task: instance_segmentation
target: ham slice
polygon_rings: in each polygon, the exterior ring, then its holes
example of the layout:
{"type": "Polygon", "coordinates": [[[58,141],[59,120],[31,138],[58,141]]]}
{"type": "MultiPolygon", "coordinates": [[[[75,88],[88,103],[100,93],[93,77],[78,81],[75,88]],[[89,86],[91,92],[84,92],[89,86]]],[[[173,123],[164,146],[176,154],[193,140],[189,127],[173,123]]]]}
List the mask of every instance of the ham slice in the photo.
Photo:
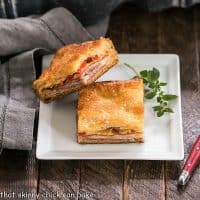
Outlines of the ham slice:
{"type": "Polygon", "coordinates": [[[81,75],[81,78],[84,84],[87,84],[91,82],[92,80],[93,82],[94,77],[97,77],[94,75],[98,74],[98,72],[102,70],[108,63],[109,60],[107,56],[102,59],[97,61],[96,61],[92,63],[89,63],[87,67],[85,67],[85,69],[81,75]]]}

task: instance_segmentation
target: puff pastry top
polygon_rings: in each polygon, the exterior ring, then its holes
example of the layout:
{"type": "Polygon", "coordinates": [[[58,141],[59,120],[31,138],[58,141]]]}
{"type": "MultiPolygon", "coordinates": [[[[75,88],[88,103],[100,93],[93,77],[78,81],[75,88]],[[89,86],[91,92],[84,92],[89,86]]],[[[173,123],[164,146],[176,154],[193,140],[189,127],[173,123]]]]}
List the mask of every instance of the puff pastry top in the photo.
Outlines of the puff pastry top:
{"type": "Polygon", "coordinates": [[[143,94],[143,80],[139,78],[135,78],[135,79],[123,81],[101,82],[90,85],[83,89],[79,92],[78,113],[78,132],[86,135],[99,134],[109,135],[113,134],[112,128],[118,129],[120,134],[137,133],[143,133],[144,125],[144,117],[143,94]]]}
{"type": "Polygon", "coordinates": [[[72,44],[65,46],[57,51],[50,65],[42,74],[39,78],[38,80],[34,81],[33,86],[34,89],[38,89],[51,88],[57,84],[61,83],[66,80],[66,77],[75,73],[79,68],[84,61],[89,57],[93,57],[97,55],[98,55],[99,58],[103,57],[111,51],[117,55],[117,53],[111,40],[107,38],[100,38],[100,39],[93,41],[89,41],[78,44],[72,44]]]}

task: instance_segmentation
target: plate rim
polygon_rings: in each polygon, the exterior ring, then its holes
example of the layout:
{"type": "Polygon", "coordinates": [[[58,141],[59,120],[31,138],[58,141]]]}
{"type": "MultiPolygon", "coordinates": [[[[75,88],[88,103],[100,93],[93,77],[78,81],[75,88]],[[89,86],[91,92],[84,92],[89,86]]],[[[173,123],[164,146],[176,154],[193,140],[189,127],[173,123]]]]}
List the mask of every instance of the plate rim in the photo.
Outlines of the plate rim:
{"type": "MultiPolygon", "coordinates": [[[[56,156],[52,156],[51,151],[45,153],[41,153],[39,150],[40,141],[39,140],[39,132],[40,122],[41,124],[40,118],[41,114],[40,109],[41,101],[39,106],[38,125],[37,137],[36,148],[36,158],[40,160],[169,160],[167,161],[174,160],[183,160],[184,158],[184,150],[183,129],[182,116],[181,95],[181,90],[180,69],[180,61],[179,56],[178,54],[170,53],[120,53],[117,55],[122,56],[151,56],[155,57],[156,56],[173,57],[176,59],[177,75],[178,82],[177,86],[178,92],[178,96],[181,98],[178,98],[178,107],[180,111],[179,119],[180,127],[180,140],[181,138],[180,145],[180,150],[179,154],[173,153],[168,153],[161,156],[163,157],[151,156],[141,156],[141,154],[138,158],[137,156],[133,157],[131,156],[131,152],[127,153],[120,153],[123,154],[129,154],[129,156],[119,156],[115,157],[107,156],[81,156],[82,153],[83,154],[92,154],[92,152],[78,153],[76,153],[80,155],[75,157],[66,155],[64,156],[59,156],[61,155],[56,156]]],[[[104,153],[100,152],[95,152],[96,155],[101,154],[105,154],[105,151],[104,153]]],[[[43,57],[43,58],[52,56],[54,55],[50,54],[43,57]]],[[[117,153],[113,152],[112,155],[115,154],[117,155],[117,153]]],[[[56,154],[56,151],[53,152],[56,154]]]]}

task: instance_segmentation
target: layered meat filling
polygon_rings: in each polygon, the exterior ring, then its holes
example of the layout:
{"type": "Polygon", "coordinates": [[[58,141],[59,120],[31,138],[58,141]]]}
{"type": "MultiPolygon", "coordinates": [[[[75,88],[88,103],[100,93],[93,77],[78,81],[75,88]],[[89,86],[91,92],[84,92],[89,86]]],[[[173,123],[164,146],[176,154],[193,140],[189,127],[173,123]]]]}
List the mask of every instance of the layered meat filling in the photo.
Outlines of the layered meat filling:
{"type": "Polygon", "coordinates": [[[83,70],[81,74],[81,78],[86,85],[87,83],[92,81],[96,74],[102,70],[108,63],[108,56],[106,56],[100,60],[97,60],[93,62],[86,65],[85,70],[83,70]]]}
{"type": "Polygon", "coordinates": [[[95,75],[103,69],[108,63],[108,56],[102,57],[104,58],[100,58],[96,55],[93,57],[88,57],[81,65],[77,72],[71,75],[69,75],[65,81],[57,85],[50,89],[46,89],[46,92],[49,93],[55,90],[56,93],[59,93],[65,91],[69,88],[77,89],[80,86],[84,84],[87,84],[93,81],[96,77],[95,75]]]}

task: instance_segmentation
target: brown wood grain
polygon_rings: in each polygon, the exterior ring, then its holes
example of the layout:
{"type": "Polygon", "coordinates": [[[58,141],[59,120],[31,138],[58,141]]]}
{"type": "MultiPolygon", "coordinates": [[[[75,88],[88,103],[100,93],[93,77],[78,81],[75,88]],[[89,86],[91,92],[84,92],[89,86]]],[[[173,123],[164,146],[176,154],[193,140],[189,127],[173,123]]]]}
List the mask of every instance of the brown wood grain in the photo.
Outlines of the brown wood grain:
{"type": "MultiPolygon", "coordinates": [[[[123,53],[154,53],[158,52],[158,14],[152,14],[139,10],[134,9],[131,7],[124,7],[124,9],[113,15],[111,19],[111,23],[109,28],[108,35],[114,42],[117,46],[118,52],[123,53]],[[119,21],[121,22],[119,25],[119,21]]],[[[164,168],[164,162],[160,161],[125,161],[124,174],[124,182],[123,199],[127,200],[130,199],[138,200],[143,199],[164,199],[165,195],[164,168]]]]}
{"type": "Polygon", "coordinates": [[[38,182],[38,188],[39,200],[57,199],[61,200],[70,199],[75,200],[73,199],[78,199],[77,196],[77,192],[79,191],[80,175],[80,162],[78,161],[40,161],[40,170],[38,182]]]}
{"type": "Polygon", "coordinates": [[[8,150],[4,150],[1,156],[0,157],[0,199],[14,199],[14,200],[21,199],[26,196],[27,197],[29,197],[25,199],[35,200],[36,199],[37,191],[37,186],[38,168],[38,164],[35,157],[35,143],[34,141],[33,150],[31,151],[24,151],[8,150]],[[8,195],[10,195],[10,198],[9,197],[8,195]]]}
{"type": "Polygon", "coordinates": [[[158,49],[158,42],[157,38],[158,32],[157,33],[158,21],[158,14],[155,13],[153,14],[140,10],[130,6],[126,5],[116,12],[112,14],[110,23],[108,29],[107,36],[112,39],[119,53],[156,53],[158,49]]]}
{"type": "MultiPolygon", "coordinates": [[[[200,129],[200,125],[199,121],[200,117],[200,100],[198,88],[198,83],[200,79],[199,72],[199,58],[197,46],[197,36],[196,27],[199,22],[194,14],[194,9],[185,10],[175,9],[160,14],[159,21],[160,24],[159,29],[159,46],[160,52],[176,53],[180,56],[181,66],[182,100],[183,127],[184,135],[185,156],[187,156],[191,148],[192,144],[199,134],[200,129]]],[[[166,162],[165,172],[166,178],[166,199],[179,199],[196,200],[200,198],[199,169],[197,169],[187,187],[184,189],[177,188],[177,180],[182,168],[183,162],[166,162]]],[[[199,12],[195,14],[199,16],[199,12]]]]}
{"type": "MultiPolygon", "coordinates": [[[[199,72],[198,76],[200,76],[200,22],[199,24],[200,20],[200,5],[199,5],[195,7],[194,10],[194,21],[195,19],[194,25],[195,37],[197,41],[196,49],[197,57],[198,55],[197,60],[197,67],[199,67],[199,72]]],[[[198,84],[198,91],[200,91],[200,79],[199,77],[198,84]]],[[[199,95],[200,97],[200,94],[199,95]]]]}
{"type": "Polygon", "coordinates": [[[122,199],[123,197],[123,170],[124,168],[123,161],[118,160],[118,161],[111,160],[107,161],[103,160],[96,160],[92,161],[82,161],[81,170],[80,192],[80,193],[84,193],[88,192],[93,195],[88,199],[94,200],[93,199],[114,200],[122,199]]]}
{"type": "Polygon", "coordinates": [[[124,199],[132,199],[136,200],[143,199],[155,199],[157,200],[166,198],[165,197],[165,192],[164,171],[164,165],[162,161],[126,161],[125,164],[125,170],[124,195],[124,199]]]}

